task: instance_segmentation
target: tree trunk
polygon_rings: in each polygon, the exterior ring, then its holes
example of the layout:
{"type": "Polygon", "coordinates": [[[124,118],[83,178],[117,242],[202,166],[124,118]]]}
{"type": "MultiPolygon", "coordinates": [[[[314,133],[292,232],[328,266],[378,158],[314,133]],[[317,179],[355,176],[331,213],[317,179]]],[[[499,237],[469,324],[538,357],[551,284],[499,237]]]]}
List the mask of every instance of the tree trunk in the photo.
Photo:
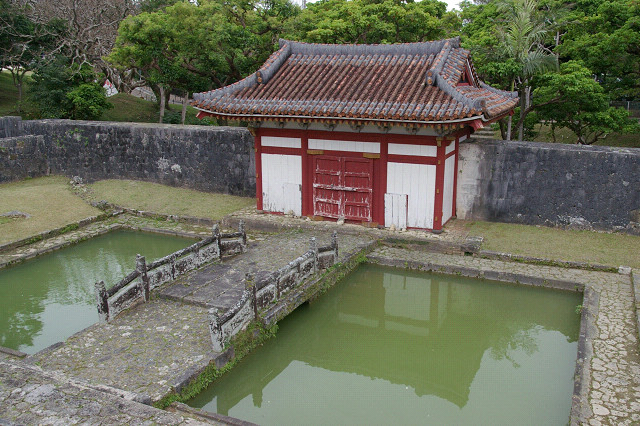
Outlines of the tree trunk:
{"type": "Polygon", "coordinates": [[[187,91],[186,90],[185,95],[183,98],[182,107],[181,118],[181,122],[184,126],[185,123],[187,106],[189,96],[189,92],[187,91]]]}
{"type": "Polygon", "coordinates": [[[520,94],[520,117],[518,123],[518,141],[523,141],[524,137],[524,128],[525,120],[527,113],[527,109],[529,105],[529,95],[530,91],[527,85],[528,80],[523,81],[523,89],[520,94]]]}
{"type": "Polygon", "coordinates": [[[512,115],[509,115],[508,118],[507,123],[506,140],[509,141],[511,140],[512,132],[512,115]]]}
{"type": "Polygon", "coordinates": [[[159,123],[162,123],[163,121],[164,116],[165,112],[165,98],[166,96],[164,87],[161,83],[160,85],[158,85],[160,93],[160,100],[159,98],[160,104],[160,112],[159,123]]]}
{"type": "Polygon", "coordinates": [[[499,125],[502,140],[506,140],[506,127],[504,119],[502,119],[498,121],[499,125]]]}

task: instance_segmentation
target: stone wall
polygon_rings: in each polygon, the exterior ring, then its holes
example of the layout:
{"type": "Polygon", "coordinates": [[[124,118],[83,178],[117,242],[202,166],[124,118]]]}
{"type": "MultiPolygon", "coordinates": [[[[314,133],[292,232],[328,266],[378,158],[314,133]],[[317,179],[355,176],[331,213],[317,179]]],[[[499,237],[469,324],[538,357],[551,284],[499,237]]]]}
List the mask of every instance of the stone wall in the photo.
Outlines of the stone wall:
{"type": "Polygon", "coordinates": [[[200,190],[250,196],[255,196],[255,174],[253,138],[246,129],[239,128],[127,123],[50,120],[22,121],[18,118],[4,117],[0,125],[0,138],[17,137],[21,144],[0,139],[0,182],[47,174],[60,174],[68,176],[79,176],[88,181],[112,178],[145,180],[175,186],[183,186],[200,190]],[[36,135],[40,137],[30,138],[25,135],[36,135]]]}
{"type": "Polygon", "coordinates": [[[457,218],[530,224],[542,224],[587,229],[625,230],[638,233],[638,215],[640,207],[640,149],[631,149],[525,142],[487,141],[472,141],[460,143],[460,157],[457,194],[457,218]]]}

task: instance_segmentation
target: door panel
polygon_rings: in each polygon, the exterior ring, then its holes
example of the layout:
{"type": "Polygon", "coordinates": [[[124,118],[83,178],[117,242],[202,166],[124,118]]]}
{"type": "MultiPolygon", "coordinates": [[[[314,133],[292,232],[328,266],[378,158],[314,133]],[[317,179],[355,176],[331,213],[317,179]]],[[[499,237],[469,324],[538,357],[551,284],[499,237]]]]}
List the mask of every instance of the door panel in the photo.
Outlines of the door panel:
{"type": "Polygon", "coordinates": [[[313,193],[314,215],[335,218],[342,217],[349,220],[364,221],[371,221],[371,207],[373,180],[373,159],[360,158],[325,156],[318,156],[314,158],[313,193]]]}

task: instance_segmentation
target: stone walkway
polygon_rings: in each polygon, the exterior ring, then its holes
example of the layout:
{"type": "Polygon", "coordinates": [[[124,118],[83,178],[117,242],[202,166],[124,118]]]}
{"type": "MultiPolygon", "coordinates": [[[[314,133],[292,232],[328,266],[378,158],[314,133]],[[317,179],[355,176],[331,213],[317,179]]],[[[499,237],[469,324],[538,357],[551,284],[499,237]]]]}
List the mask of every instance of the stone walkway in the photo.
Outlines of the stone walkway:
{"type": "MultiPolygon", "coordinates": [[[[124,313],[108,324],[96,324],[70,338],[60,346],[36,354],[28,359],[44,369],[60,371],[93,384],[103,384],[147,396],[153,401],[157,401],[208,365],[217,354],[212,352],[206,306],[215,306],[224,309],[235,304],[242,294],[245,271],[254,272],[259,270],[274,271],[287,264],[308,249],[313,232],[296,230],[273,235],[266,235],[250,243],[246,253],[221,262],[215,262],[187,275],[158,292],[161,297],[124,313]]],[[[338,242],[341,256],[372,240],[368,236],[339,235],[338,242]]],[[[330,235],[318,236],[319,245],[330,244],[330,235]]]]}
{"type": "Polygon", "coordinates": [[[380,247],[370,254],[371,259],[386,259],[428,265],[427,269],[451,271],[457,269],[464,271],[478,270],[482,275],[493,278],[500,275],[513,274],[547,280],[568,281],[582,284],[595,290],[599,296],[599,305],[594,313],[596,330],[588,335],[586,344],[593,351],[589,365],[583,365],[587,379],[588,406],[582,409],[583,421],[590,425],[625,425],[640,424],[640,351],[630,275],[534,265],[443,254],[389,247],[380,247]]]}
{"type": "Polygon", "coordinates": [[[161,410],[132,400],[124,393],[117,390],[95,387],[55,372],[48,372],[33,366],[0,361],[0,424],[5,425],[21,424],[28,425],[54,424],[61,425],[84,424],[100,425],[125,424],[148,425],[153,424],[176,425],[194,425],[207,424],[195,419],[161,410]]]}

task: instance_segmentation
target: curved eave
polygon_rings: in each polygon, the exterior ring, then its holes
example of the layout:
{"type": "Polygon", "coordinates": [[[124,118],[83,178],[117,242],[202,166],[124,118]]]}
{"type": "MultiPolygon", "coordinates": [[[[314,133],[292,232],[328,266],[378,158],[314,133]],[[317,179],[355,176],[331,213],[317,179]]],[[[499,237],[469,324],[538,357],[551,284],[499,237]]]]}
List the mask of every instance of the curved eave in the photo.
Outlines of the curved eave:
{"type": "Polygon", "coordinates": [[[470,125],[474,122],[486,123],[490,120],[482,114],[459,119],[447,120],[420,121],[416,120],[382,119],[343,117],[318,116],[278,115],[268,115],[254,114],[250,115],[213,112],[202,108],[193,107],[200,111],[197,115],[198,119],[207,116],[212,116],[221,118],[250,121],[298,122],[305,123],[313,122],[334,123],[350,123],[359,125],[370,124],[381,126],[382,125],[390,125],[412,127],[452,127],[470,125]]]}

